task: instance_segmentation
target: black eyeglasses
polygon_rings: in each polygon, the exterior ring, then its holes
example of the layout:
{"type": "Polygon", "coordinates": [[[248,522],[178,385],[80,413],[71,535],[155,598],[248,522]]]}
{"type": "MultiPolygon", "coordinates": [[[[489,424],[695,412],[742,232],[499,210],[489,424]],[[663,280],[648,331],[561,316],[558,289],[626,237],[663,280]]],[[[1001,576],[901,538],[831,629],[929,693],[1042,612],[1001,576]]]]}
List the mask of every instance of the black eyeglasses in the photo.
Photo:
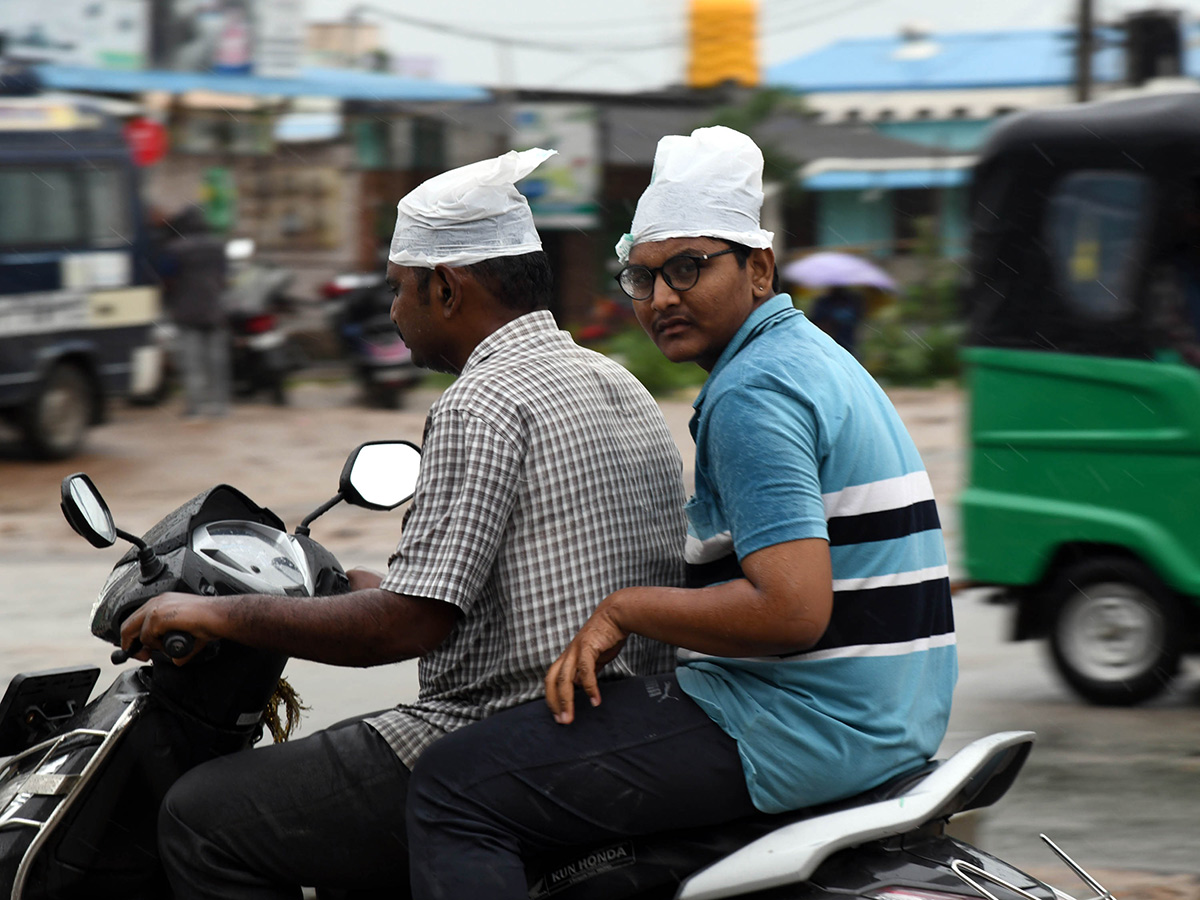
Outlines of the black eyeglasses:
{"type": "Polygon", "coordinates": [[[698,280],[700,272],[700,263],[735,251],[733,247],[716,252],[697,256],[684,254],[672,257],[664,262],[662,266],[654,268],[641,265],[626,266],[616,275],[616,279],[623,292],[635,301],[646,301],[653,295],[656,274],[660,273],[668,286],[678,292],[684,292],[694,287],[698,280]]]}

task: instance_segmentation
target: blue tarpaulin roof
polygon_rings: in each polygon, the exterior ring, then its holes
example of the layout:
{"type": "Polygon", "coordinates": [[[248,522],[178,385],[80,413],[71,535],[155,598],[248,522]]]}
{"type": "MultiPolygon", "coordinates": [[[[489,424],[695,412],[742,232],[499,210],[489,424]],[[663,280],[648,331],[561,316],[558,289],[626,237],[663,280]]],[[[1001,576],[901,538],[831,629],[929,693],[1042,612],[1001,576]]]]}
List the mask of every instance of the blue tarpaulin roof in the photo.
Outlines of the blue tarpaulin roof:
{"type": "MultiPolygon", "coordinates": [[[[807,92],[988,88],[993,87],[1028,87],[1069,84],[1074,80],[1075,31],[1058,29],[981,32],[934,33],[917,38],[897,36],[845,39],[767,69],[767,84],[807,92]]],[[[1103,46],[1117,35],[1110,29],[1101,31],[1093,61],[1093,77],[1098,82],[1117,81],[1123,77],[1123,54],[1117,46],[1103,46]]],[[[1188,71],[1196,71],[1192,63],[1200,60],[1190,52],[1188,71]]]]}
{"type": "Polygon", "coordinates": [[[46,88],[65,90],[83,90],[100,93],[138,93],[156,91],[179,94],[191,91],[201,91],[258,96],[307,97],[328,97],[346,100],[434,102],[439,101],[481,101],[491,98],[486,89],[366,71],[304,67],[296,78],[265,78],[248,75],[231,75],[197,72],[146,70],[111,70],[55,65],[39,65],[36,70],[46,88]]]}

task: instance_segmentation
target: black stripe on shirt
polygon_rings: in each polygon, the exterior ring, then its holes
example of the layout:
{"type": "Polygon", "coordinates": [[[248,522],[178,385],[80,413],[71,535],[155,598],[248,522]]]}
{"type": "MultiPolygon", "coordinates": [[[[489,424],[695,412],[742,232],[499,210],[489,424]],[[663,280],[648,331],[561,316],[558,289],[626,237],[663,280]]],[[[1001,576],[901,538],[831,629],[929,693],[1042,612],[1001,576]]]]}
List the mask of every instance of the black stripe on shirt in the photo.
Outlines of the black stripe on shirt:
{"type": "Polygon", "coordinates": [[[735,553],[730,553],[720,558],[704,564],[687,563],[685,567],[685,586],[689,588],[698,588],[745,577],[737,557],[735,553]]]}
{"type": "Polygon", "coordinates": [[[949,579],[942,577],[920,583],[859,590],[835,591],[830,623],[822,637],[808,652],[851,646],[905,642],[953,632],[954,628],[949,579]]]}
{"type": "Polygon", "coordinates": [[[930,499],[904,507],[850,516],[836,516],[829,519],[827,525],[831,546],[843,546],[901,538],[920,532],[939,528],[940,524],[934,499],[930,499]]]}

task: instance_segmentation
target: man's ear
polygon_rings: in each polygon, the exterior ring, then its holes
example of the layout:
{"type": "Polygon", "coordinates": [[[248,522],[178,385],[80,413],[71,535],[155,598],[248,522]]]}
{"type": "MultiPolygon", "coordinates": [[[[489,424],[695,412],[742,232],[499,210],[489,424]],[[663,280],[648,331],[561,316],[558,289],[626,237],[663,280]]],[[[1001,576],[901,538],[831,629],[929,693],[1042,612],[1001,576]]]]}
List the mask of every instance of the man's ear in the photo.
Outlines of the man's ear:
{"type": "Polygon", "coordinates": [[[441,307],[444,316],[449,317],[458,313],[462,305],[464,284],[461,272],[457,269],[443,264],[438,264],[434,268],[430,286],[430,292],[431,300],[435,300],[441,307]]]}
{"type": "Polygon", "coordinates": [[[748,261],[748,270],[754,289],[755,300],[764,299],[772,295],[772,286],[775,263],[773,248],[752,248],[748,261]]]}

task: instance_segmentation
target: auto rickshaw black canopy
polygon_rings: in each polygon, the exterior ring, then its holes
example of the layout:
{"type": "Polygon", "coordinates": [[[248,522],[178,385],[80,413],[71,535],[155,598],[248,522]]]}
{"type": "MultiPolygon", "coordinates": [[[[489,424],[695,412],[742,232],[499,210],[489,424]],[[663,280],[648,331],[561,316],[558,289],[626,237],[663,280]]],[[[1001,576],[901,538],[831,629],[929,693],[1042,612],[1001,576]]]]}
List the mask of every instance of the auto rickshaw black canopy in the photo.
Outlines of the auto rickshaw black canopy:
{"type": "Polygon", "coordinates": [[[1113,100],[1019,114],[999,123],[983,147],[971,188],[970,284],[966,295],[969,320],[968,343],[980,346],[1036,348],[1068,352],[1139,357],[1152,354],[1154,339],[1147,326],[1145,275],[1158,247],[1170,242],[1173,223],[1160,212],[1200,200],[1200,91],[1113,100]],[[1138,272],[1124,287],[1126,312],[1101,322],[1081,315],[1068,300],[1061,273],[1056,271],[1047,224],[1050,201],[1063,179],[1080,172],[1131,173],[1149,179],[1156,214],[1140,240],[1138,272]]]}

